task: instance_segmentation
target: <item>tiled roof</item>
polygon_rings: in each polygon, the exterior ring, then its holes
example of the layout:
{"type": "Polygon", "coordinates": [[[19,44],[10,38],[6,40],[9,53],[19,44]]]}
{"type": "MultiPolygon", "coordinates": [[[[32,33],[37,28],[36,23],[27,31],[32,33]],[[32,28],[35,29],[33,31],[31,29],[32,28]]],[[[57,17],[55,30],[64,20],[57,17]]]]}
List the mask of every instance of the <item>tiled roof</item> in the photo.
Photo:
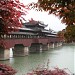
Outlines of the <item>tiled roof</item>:
{"type": "Polygon", "coordinates": [[[36,35],[36,34],[29,32],[9,32],[9,34],[21,34],[26,35],[24,34],[31,35],[36,35]]]}
{"type": "Polygon", "coordinates": [[[31,22],[27,22],[22,24],[24,25],[28,26],[26,25],[31,26],[37,25],[40,26],[45,27],[49,26],[44,24],[44,23],[38,21],[35,21],[31,22]]]}
{"type": "Polygon", "coordinates": [[[33,31],[33,29],[24,27],[23,28],[19,28],[17,29],[24,30],[27,31],[25,30],[33,31]]]}

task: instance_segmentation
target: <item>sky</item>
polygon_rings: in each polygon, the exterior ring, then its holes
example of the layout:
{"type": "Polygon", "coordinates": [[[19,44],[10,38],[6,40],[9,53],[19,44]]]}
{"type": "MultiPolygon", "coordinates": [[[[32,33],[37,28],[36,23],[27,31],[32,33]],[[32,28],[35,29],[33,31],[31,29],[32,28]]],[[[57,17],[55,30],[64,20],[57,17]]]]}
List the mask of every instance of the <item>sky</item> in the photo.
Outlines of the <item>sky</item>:
{"type": "MultiPolygon", "coordinates": [[[[28,14],[24,17],[27,21],[32,18],[37,21],[41,21],[45,23],[43,24],[48,24],[48,27],[47,25],[46,29],[50,29],[49,28],[57,32],[63,30],[61,29],[65,29],[66,25],[61,23],[61,22],[58,17],[55,17],[57,16],[50,14],[52,15],[48,15],[48,12],[46,12],[36,11],[32,9],[33,10],[28,10],[28,14]]],[[[39,0],[20,0],[22,3],[26,5],[32,2],[36,2],[35,3],[39,0]]]]}

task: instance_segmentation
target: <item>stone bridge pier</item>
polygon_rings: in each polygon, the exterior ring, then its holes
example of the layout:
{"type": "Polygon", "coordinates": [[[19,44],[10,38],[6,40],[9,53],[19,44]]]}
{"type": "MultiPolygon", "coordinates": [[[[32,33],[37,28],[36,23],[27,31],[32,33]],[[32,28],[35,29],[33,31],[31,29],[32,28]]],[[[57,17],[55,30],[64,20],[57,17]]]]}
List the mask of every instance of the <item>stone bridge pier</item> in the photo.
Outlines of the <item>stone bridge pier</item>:
{"type": "Polygon", "coordinates": [[[55,48],[55,43],[53,42],[51,42],[47,44],[48,48],[49,51],[51,48],[55,48]]]}
{"type": "Polygon", "coordinates": [[[48,51],[50,48],[54,48],[62,46],[62,42],[51,42],[47,45],[48,47],[48,51]]]}
{"type": "Polygon", "coordinates": [[[42,52],[42,44],[36,43],[32,43],[29,49],[29,53],[33,53],[42,52]]]}
{"type": "Polygon", "coordinates": [[[8,49],[6,49],[2,47],[0,47],[0,60],[8,60],[10,57],[10,48],[8,49]]]}
{"type": "Polygon", "coordinates": [[[62,45],[62,41],[58,40],[60,41],[56,40],[52,40],[48,41],[50,39],[35,39],[37,40],[33,39],[10,39],[12,40],[8,39],[5,39],[1,42],[0,40],[0,44],[3,42],[4,43],[4,47],[2,47],[0,46],[0,60],[5,60],[10,59],[10,48],[12,48],[13,54],[13,56],[25,56],[29,54],[30,53],[42,52],[45,51],[50,50],[50,48],[54,48],[58,47],[62,45]]]}
{"type": "Polygon", "coordinates": [[[12,50],[13,50],[13,56],[25,56],[29,54],[29,47],[27,47],[22,44],[16,44],[12,50]]]}
{"type": "Polygon", "coordinates": [[[48,44],[36,43],[32,43],[29,49],[29,52],[32,53],[41,52],[46,51],[50,48],[48,47],[49,45],[48,44]]]}

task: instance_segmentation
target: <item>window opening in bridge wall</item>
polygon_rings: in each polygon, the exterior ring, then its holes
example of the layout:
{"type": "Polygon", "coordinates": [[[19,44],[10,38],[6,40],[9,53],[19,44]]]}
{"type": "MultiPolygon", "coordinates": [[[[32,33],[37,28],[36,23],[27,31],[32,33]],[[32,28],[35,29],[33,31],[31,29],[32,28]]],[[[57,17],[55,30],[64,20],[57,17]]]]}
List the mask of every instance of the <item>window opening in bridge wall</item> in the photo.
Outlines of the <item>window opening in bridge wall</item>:
{"type": "Polygon", "coordinates": [[[30,38],[32,38],[32,35],[30,35],[30,38]]]}
{"type": "Polygon", "coordinates": [[[15,35],[13,35],[13,38],[15,38],[15,35]]]}
{"type": "Polygon", "coordinates": [[[21,39],[21,35],[19,35],[20,40],[21,39]]]}
{"type": "Polygon", "coordinates": [[[28,38],[28,35],[26,35],[26,38],[28,38]]]}
{"type": "Polygon", "coordinates": [[[4,40],[6,38],[6,34],[4,34],[4,40]]]}
{"type": "Polygon", "coordinates": [[[23,35],[23,38],[25,38],[25,35],[23,35]]]}
{"type": "Polygon", "coordinates": [[[21,38],[23,38],[23,35],[21,35],[21,38]]]}
{"type": "Polygon", "coordinates": [[[1,33],[0,38],[3,38],[3,35],[1,33]]]}
{"type": "Polygon", "coordinates": [[[28,38],[30,38],[30,35],[28,35],[28,38]]]}
{"type": "Polygon", "coordinates": [[[9,37],[9,35],[6,35],[7,40],[9,37]]]}
{"type": "Polygon", "coordinates": [[[14,33],[14,38],[15,40],[16,36],[14,33]]]}
{"type": "Polygon", "coordinates": [[[17,38],[19,38],[19,35],[17,35],[17,38]]]}
{"type": "Polygon", "coordinates": [[[11,35],[9,33],[9,38],[11,38],[11,35]]]}

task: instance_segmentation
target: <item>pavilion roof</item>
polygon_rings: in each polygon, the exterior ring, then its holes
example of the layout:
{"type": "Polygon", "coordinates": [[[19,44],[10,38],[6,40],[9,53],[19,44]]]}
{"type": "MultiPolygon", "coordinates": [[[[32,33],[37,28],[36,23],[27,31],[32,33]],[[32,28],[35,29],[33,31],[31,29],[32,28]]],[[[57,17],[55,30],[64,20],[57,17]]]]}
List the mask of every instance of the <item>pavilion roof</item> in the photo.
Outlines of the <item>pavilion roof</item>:
{"type": "Polygon", "coordinates": [[[37,27],[33,29],[25,27],[21,28],[18,29],[22,30],[27,31],[35,31],[33,32],[39,31],[45,33],[56,35],[57,33],[54,32],[47,29],[42,29],[37,27]]]}
{"type": "Polygon", "coordinates": [[[40,21],[29,21],[31,22],[22,23],[26,26],[37,26],[45,27],[49,26],[40,21]]]}
{"type": "Polygon", "coordinates": [[[46,36],[53,37],[59,37],[57,36],[52,34],[48,34],[48,36],[46,33],[46,36]]]}
{"type": "Polygon", "coordinates": [[[23,28],[18,28],[19,30],[30,31],[35,31],[33,29],[25,27],[21,27],[23,28]]]}
{"type": "Polygon", "coordinates": [[[31,32],[9,32],[9,34],[17,34],[28,35],[37,35],[31,32]]]}

